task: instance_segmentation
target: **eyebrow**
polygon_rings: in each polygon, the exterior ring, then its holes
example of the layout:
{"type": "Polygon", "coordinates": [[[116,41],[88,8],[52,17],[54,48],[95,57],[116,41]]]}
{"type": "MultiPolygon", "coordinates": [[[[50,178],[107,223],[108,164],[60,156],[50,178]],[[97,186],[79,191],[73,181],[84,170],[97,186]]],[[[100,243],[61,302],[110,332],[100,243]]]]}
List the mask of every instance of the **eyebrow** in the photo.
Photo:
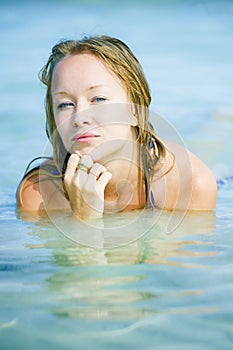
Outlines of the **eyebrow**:
{"type": "MultiPolygon", "coordinates": [[[[86,90],[89,91],[102,87],[107,87],[107,85],[105,84],[102,84],[98,85],[91,86],[86,90]]],[[[70,94],[65,91],[58,91],[53,94],[55,95],[67,95],[70,94]]]]}

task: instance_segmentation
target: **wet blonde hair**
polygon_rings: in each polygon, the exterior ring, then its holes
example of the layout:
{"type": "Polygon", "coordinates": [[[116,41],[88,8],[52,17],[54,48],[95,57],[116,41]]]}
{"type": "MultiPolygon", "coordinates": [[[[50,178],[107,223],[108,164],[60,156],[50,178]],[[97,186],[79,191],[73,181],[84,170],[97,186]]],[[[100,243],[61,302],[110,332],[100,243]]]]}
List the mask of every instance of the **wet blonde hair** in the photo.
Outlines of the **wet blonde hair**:
{"type": "Polygon", "coordinates": [[[54,152],[53,156],[55,164],[60,172],[65,171],[64,164],[64,160],[67,159],[67,152],[57,130],[54,115],[51,88],[53,72],[56,65],[66,56],[84,53],[92,54],[102,61],[123,83],[127,92],[129,101],[134,105],[134,114],[137,119],[137,126],[135,127],[137,140],[139,145],[139,187],[139,198],[142,199],[144,184],[147,198],[149,198],[150,183],[156,170],[160,168],[163,163],[166,152],[165,146],[157,136],[149,120],[149,106],[151,101],[151,97],[149,87],[141,66],[137,59],[127,45],[120,40],[112,37],[101,35],[103,36],[85,37],[81,40],[62,40],[52,48],[52,52],[47,62],[40,72],[39,77],[42,83],[46,85],[47,89],[45,102],[46,114],[46,129],[47,135],[53,146],[54,152]]]}

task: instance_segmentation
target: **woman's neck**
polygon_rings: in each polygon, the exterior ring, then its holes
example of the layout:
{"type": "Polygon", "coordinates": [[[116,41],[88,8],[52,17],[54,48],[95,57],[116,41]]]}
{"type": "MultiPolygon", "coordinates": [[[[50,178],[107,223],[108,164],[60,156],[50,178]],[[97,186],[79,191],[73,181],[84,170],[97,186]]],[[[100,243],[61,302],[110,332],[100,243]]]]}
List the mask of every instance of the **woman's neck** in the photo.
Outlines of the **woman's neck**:
{"type": "Polygon", "coordinates": [[[137,142],[133,142],[131,147],[114,159],[107,162],[105,166],[110,173],[112,174],[112,178],[107,185],[105,189],[105,206],[107,210],[114,211],[121,211],[133,206],[138,208],[141,206],[141,202],[140,198],[141,194],[139,192],[140,188],[139,183],[139,170],[140,172],[138,146],[137,142]]]}

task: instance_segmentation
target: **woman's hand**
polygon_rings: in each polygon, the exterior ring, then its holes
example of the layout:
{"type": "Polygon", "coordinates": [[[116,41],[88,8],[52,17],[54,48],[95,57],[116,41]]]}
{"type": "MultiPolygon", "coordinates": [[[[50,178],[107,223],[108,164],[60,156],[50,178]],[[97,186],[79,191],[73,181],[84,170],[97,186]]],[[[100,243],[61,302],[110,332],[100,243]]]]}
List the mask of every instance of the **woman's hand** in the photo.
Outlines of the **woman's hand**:
{"type": "Polygon", "coordinates": [[[82,157],[76,154],[72,154],[69,159],[64,178],[64,183],[74,214],[78,217],[85,220],[102,217],[104,209],[104,191],[107,184],[113,175],[107,171],[105,167],[98,163],[93,163],[92,159],[89,155],[85,155],[82,157]]]}

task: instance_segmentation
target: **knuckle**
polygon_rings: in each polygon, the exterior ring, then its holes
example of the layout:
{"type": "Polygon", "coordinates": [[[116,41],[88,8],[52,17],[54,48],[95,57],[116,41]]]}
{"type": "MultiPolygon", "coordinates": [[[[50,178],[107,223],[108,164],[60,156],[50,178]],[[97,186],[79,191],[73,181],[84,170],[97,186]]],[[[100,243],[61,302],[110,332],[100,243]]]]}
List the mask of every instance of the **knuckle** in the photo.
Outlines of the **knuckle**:
{"type": "Polygon", "coordinates": [[[89,155],[84,155],[82,158],[82,162],[89,167],[91,167],[93,165],[93,161],[91,156],[89,155]]]}
{"type": "Polygon", "coordinates": [[[78,155],[73,153],[72,155],[71,153],[71,157],[70,155],[68,162],[69,164],[75,161],[79,161],[79,156],[78,155]]]}
{"type": "Polygon", "coordinates": [[[106,172],[107,171],[105,167],[99,163],[95,163],[93,166],[93,169],[99,172],[106,172]]]}

